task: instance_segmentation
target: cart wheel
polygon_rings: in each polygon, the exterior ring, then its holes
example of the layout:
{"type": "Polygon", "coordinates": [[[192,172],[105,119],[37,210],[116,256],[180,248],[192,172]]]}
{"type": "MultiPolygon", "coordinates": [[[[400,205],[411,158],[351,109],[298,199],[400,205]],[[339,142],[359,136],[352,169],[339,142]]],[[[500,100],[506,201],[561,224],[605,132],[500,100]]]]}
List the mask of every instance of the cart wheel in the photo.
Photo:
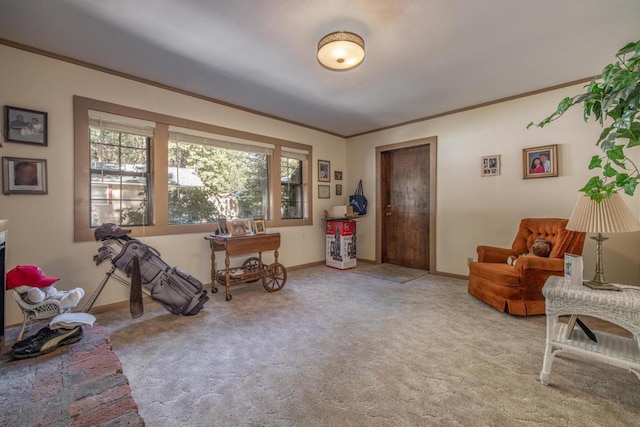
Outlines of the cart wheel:
{"type": "Polygon", "coordinates": [[[263,277],[263,285],[265,289],[269,292],[273,292],[278,291],[283,288],[286,282],[287,276],[286,268],[282,264],[278,263],[273,263],[266,268],[263,277]]]}
{"type": "Polygon", "coordinates": [[[242,268],[245,274],[256,273],[257,277],[253,280],[246,281],[247,283],[251,283],[259,280],[261,276],[257,274],[259,272],[264,268],[262,263],[259,258],[255,257],[250,257],[243,262],[242,268]]]}
{"type": "Polygon", "coordinates": [[[212,293],[216,293],[218,292],[218,288],[216,287],[212,287],[211,291],[212,293]]]}
{"type": "Polygon", "coordinates": [[[226,295],[226,301],[231,301],[232,297],[232,295],[228,294],[230,295],[226,295]]]}

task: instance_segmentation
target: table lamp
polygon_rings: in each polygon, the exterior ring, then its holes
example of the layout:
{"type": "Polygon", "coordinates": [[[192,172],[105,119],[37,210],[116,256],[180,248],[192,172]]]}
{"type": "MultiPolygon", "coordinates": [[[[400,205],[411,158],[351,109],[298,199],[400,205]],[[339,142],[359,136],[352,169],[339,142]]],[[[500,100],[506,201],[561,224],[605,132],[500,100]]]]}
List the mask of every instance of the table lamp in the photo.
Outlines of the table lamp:
{"type": "Polygon", "coordinates": [[[589,281],[583,281],[584,285],[593,289],[608,290],[619,290],[619,288],[608,283],[605,277],[602,259],[602,242],[609,239],[602,236],[602,233],[618,233],[640,231],[640,225],[617,192],[597,203],[588,196],[581,196],[577,202],[566,227],[569,230],[598,234],[591,237],[596,243],[596,265],[594,278],[589,281]]]}

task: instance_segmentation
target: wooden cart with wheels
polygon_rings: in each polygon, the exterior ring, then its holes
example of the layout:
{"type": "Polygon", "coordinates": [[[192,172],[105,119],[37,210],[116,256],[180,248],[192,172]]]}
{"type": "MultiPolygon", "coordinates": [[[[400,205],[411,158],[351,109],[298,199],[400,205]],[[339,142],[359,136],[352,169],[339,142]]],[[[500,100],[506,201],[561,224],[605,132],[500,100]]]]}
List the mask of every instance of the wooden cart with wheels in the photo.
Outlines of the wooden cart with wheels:
{"type": "Polygon", "coordinates": [[[242,236],[210,235],[204,238],[209,241],[211,252],[211,279],[212,293],[216,293],[218,289],[215,284],[225,285],[226,301],[231,301],[230,287],[236,285],[255,282],[262,279],[262,284],[266,291],[271,292],[279,291],[285,285],[287,277],[286,269],[278,260],[278,251],[280,244],[280,233],[270,232],[265,234],[253,234],[242,236]],[[235,256],[247,255],[255,252],[259,256],[246,259],[240,267],[230,267],[230,257],[235,256]],[[225,268],[216,270],[215,251],[225,251],[225,268]],[[275,263],[264,265],[261,252],[274,250],[275,263]]]}

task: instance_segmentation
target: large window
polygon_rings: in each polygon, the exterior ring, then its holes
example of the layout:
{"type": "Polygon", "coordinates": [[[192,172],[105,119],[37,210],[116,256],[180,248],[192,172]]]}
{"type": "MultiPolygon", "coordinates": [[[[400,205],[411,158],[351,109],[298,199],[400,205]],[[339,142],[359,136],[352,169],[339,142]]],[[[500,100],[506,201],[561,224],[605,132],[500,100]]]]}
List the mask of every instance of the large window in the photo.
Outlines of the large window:
{"type": "Polygon", "coordinates": [[[75,241],[93,240],[93,229],[107,221],[133,228],[132,236],[211,232],[217,217],[224,216],[230,219],[263,216],[267,221],[267,227],[312,225],[311,176],[311,146],[117,105],[75,96],[74,100],[75,142],[75,241]]]}
{"type": "Polygon", "coordinates": [[[95,116],[90,118],[89,133],[90,155],[90,183],[91,228],[108,222],[124,225],[146,225],[151,223],[151,212],[148,193],[150,172],[149,161],[152,128],[119,121],[103,119],[95,116]]]}
{"type": "Polygon", "coordinates": [[[230,218],[249,218],[258,215],[268,218],[269,182],[268,167],[273,148],[242,144],[218,140],[212,135],[205,136],[169,131],[169,224],[182,224],[212,222],[219,216],[230,218]]]}

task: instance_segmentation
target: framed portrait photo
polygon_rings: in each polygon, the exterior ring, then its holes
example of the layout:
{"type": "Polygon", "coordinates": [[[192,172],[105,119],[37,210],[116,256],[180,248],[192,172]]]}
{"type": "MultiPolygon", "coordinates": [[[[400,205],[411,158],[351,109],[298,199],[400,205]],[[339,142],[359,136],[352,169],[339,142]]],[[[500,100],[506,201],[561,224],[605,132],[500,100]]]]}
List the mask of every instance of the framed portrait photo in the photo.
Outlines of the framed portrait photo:
{"type": "Polygon", "coordinates": [[[564,277],[569,280],[572,286],[581,285],[583,280],[583,259],[581,256],[565,253],[564,256],[564,277]]]}
{"type": "Polygon", "coordinates": [[[47,128],[48,124],[47,117],[47,113],[10,106],[5,106],[4,129],[4,133],[5,141],[40,145],[47,146],[47,128]]]}
{"type": "Polygon", "coordinates": [[[334,171],[334,179],[337,181],[341,181],[343,178],[343,172],[341,171],[334,171]]]}
{"type": "Polygon", "coordinates": [[[557,144],[544,146],[527,148],[523,149],[523,179],[537,178],[554,177],[558,177],[558,163],[557,144]]]}
{"type": "Polygon", "coordinates": [[[250,219],[246,219],[245,221],[244,219],[245,229],[247,234],[251,234],[254,232],[252,222],[254,222],[250,219]]]}
{"type": "Polygon", "coordinates": [[[342,196],[342,185],[340,184],[336,184],[336,188],[335,191],[336,195],[340,196],[341,194],[342,196]]]}
{"type": "Polygon", "coordinates": [[[246,225],[244,221],[240,222],[233,222],[229,224],[229,230],[232,236],[242,236],[247,234],[246,225]]]}
{"type": "Polygon", "coordinates": [[[218,219],[217,217],[218,229],[218,234],[221,235],[228,235],[230,234],[229,227],[227,221],[225,217],[219,217],[218,219]]]}
{"type": "Polygon", "coordinates": [[[330,182],[331,180],[330,169],[330,162],[325,160],[318,160],[318,181],[323,182],[330,182]]]}
{"type": "Polygon", "coordinates": [[[321,199],[329,199],[330,197],[330,185],[318,185],[318,198],[321,199]]]}
{"type": "Polygon", "coordinates": [[[2,157],[3,179],[3,191],[5,195],[16,194],[47,194],[47,173],[46,160],[42,159],[21,158],[11,157],[2,157]]]}
{"type": "Polygon", "coordinates": [[[482,157],[481,168],[481,176],[495,176],[500,175],[500,155],[493,155],[487,156],[482,157]]]}
{"type": "Polygon", "coordinates": [[[254,220],[254,230],[255,234],[264,234],[266,233],[266,229],[264,220],[254,220]]]}

